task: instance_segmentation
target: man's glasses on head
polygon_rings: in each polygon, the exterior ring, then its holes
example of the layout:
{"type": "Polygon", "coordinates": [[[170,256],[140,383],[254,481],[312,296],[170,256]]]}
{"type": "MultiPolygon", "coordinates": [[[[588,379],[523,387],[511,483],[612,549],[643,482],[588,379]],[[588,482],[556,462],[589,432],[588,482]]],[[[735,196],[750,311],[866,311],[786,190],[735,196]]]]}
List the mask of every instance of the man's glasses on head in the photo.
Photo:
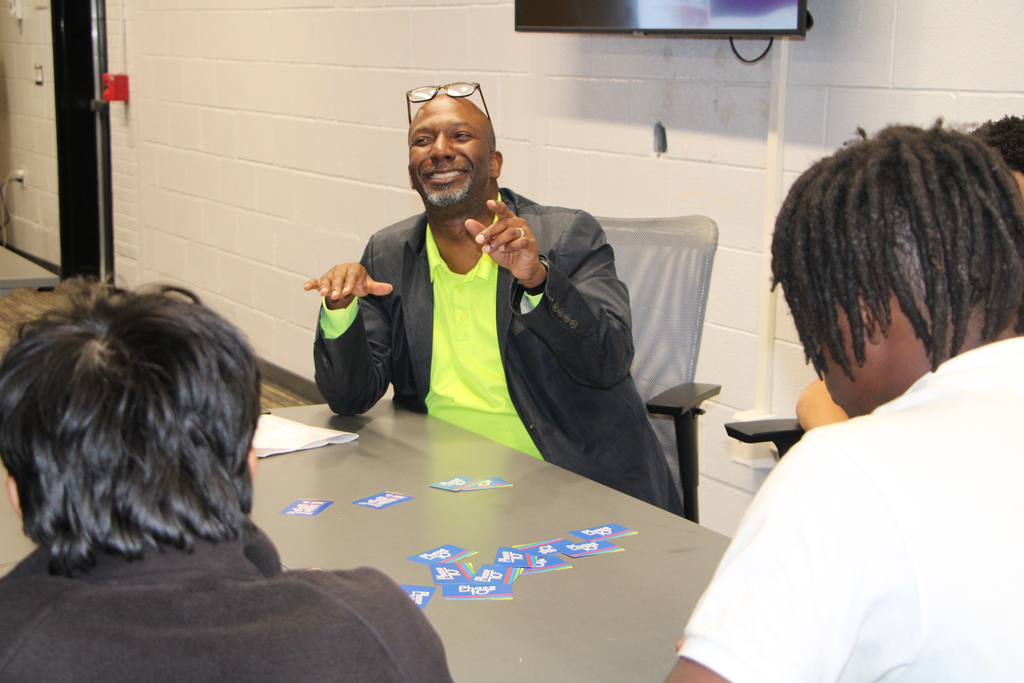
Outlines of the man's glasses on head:
{"type": "Polygon", "coordinates": [[[490,120],[489,112],[479,83],[459,82],[445,85],[433,86],[424,86],[411,90],[406,93],[409,122],[412,123],[412,112],[411,107],[413,103],[421,104],[431,100],[443,91],[451,98],[461,98],[470,96],[475,92],[479,92],[486,116],[490,120]]]}

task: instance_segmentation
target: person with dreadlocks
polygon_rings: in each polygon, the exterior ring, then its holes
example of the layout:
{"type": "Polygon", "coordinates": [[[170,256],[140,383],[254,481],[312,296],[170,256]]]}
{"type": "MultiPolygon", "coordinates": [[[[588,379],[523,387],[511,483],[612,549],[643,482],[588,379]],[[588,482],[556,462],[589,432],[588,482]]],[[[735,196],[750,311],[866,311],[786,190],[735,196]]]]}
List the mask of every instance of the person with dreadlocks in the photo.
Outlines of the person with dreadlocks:
{"type": "MultiPolygon", "coordinates": [[[[1024,194],[1024,119],[1017,116],[1005,116],[998,121],[989,120],[970,133],[998,152],[1013,173],[1022,194],[1024,194]]],[[[843,409],[834,402],[823,380],[817,379],[805,388],[796,404],[796,414],[803,429],[809,429],[846,420],[848,416],[843,409]]]]}
{"type": "Polygon", "coordinates": [[[1024,121],[1021,117],[1008,115],[997,121],[988,121],[974,130],[972,134],[997,151],[1013,173],[1023,195],[1024,193],[1024,121]]]}
{"type": "Polygon", "coordinates": [[[1018,681],[1024,668],[1024,553],[1018,540],[1024,537],[1024,461],[1016,429],[1024,407],[1024,207],[1015,179],[996,153],[976,138],[936,125],[932,129],[892,126],[813,165],[792,187],[778,217],[771,253],[775,284],[782,287],[808,358],[851,420],[809,431],[766,479],[689,622],[669,681],[844,681],[1018,681]]]}

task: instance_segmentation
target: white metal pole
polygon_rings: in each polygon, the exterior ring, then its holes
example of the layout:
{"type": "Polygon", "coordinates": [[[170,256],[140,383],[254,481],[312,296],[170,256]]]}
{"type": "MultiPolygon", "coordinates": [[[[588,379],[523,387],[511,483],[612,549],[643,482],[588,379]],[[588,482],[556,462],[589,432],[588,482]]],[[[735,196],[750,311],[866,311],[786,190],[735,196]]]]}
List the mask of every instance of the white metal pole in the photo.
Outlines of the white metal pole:
{"type": "Polygon", "coordinates": [[[771,414],[776,326],[776,306],[777,292],[771,291],[771,244],[776,216],[782,201],[783,175],[783,149],[788,78],[789,38],[781,38],[772,57],[772,66],[769,123],[766,150],[766,161],[760,304],[758,336],[758,353],[755,392],[755,410],[764,414],[771,414]]]}

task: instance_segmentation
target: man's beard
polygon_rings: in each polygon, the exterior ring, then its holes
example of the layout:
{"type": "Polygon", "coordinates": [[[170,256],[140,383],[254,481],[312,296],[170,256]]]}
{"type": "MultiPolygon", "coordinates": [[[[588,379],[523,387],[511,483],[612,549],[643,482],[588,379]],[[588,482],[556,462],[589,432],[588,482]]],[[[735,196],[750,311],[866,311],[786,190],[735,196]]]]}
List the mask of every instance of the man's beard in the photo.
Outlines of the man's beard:
{"type": "Polygon", "coordinates": [[[468,179],[462,186],[437,190],[430,189],[425,183],[421,184],[422,192],[424,200],[434,206],[440,208],[446,208],[458,205],[467,199],[471,190],[471,184],[470,179],[468,179]]]}

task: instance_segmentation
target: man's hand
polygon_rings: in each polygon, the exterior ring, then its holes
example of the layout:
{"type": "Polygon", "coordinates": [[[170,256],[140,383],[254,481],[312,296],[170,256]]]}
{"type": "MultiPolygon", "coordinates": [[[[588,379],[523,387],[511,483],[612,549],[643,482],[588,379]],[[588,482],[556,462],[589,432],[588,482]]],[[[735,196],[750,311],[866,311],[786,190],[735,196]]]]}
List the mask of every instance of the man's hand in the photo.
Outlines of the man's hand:
{"type": "Polygon", "coordinates": [[[798,399],[796,406],[796,413],[801,426],[806,430],[850,419],[845,411],[833,401],[830,393],[824,381],[818,378],[805,388],[798,399]]]}
{"type": "Polygon", "coordinates": [[[505,203],[489,199],[487,203],[488,208],[495,212],[498,220],[491,225],[486,227],[478,221],[471,219],[466,221],[466,229],[475,239],[477,243],[483,245],[483,253],[488,254],[497,264],[506,268],[528,289],[533,289],[539,286],[547,279],[547,268],[540,262],[537,243],[526,221],[515,215],[505,203]]]}
{"type": "Polygon", "coordinates": [[[304,285],[304,291],[310,291],[316,289],[324,299],[328,309],[334,310],[348,307],[355,297],[361,297],[369,295],[383,296],[392,292],[393,286],[387,283],[377,282],[371,278],[364,267],[358,263],[348,263],[335,266],[321,277],[308,280],[304,285]]]}
{"type": "Polygon", "coordinates": [[[688,659],[684,657],[680,657],[676,665],[664,683],[730,683],[727,679],[723,678],[713,671],[694,661],[688,659]]]}

